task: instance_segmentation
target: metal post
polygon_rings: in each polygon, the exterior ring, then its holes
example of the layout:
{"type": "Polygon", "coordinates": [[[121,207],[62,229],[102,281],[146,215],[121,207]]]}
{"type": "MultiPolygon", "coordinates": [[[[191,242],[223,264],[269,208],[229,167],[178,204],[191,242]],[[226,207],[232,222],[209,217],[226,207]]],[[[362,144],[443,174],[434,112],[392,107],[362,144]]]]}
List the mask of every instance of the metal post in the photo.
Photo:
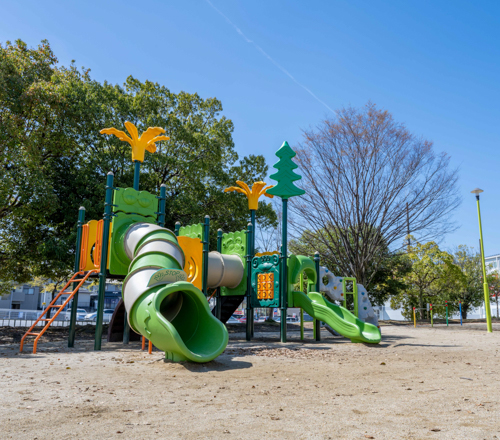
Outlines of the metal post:
{"type": "Polygon", "coordinates": [[[481,260],[482,264],[483,280],[483,284],[485,307],[485,311],[487,327],[487,332],[492,332],[492,326],[490,305],[489,294],[489,290],[487,282],[485,263],[484,248],[484,243],[483,239],[481,219],[479,198],[479,194],[476,194],[477,205],[479,225],[480,239],[481,260]]]}
{"type": "Polygon", "coordinates": [[[209,242],[209,237],[210,219],[209,215],[206,215],[203,227],[203,259],[202,282],[202,290],[205,296],[208,297],[208,290],[207,286],[208,276],[208,264],[209,242]]]}
{"type": "Polygon", "coordinates": [[[431,321],[431,325],[433,328],[433,317],[432,304],[430,304],[430,309],[431,321]]]}
{"type": "Polygon", "coordinates": [[[250,341],[252,336],[251,319],[251,315],[253,314],[253,310],[251,306],[252,289],[251,278],[251,265],[252,257],[250,251],[252,236],[252,224],[248,222],[247,229],[247,254],[246,258],[247,264],[247,278],[246,301],[246,340],[250,341]]]}
{"type": "Polygon", "coordinates": [[[130,327],[128,321],[128,315],[125,309],[124,314],[124,323],[123,340],[123,344],[125,345],[129,344],[130,340],[130,327]]]}
{"type": "Polygon", "coordinates": [[[460,300],[459,304],[459,308],[460,320],[461,326],[463,325],[462,314],[462,305],[460,300]]]}
{"type": "Polygon", "coordinates": [[[448,310],[448,306],[447,301],[445,301],[446,313],[446,324],[448,327],[449,321],[448,310]]]}
{"type": "Polygon", "coordinates": [[[98,298],[95,337],[94,350],[101,350],[103,315],[107,267],[108,247],[110,226],[112,215],[112,207],[113,185],[114,175],[111,171],[107,175],[104,216],[102,245],[100,265],[98,298]]]}
{"type": "MultiPolygon", "coordinates": [[[[77,228],[76,251],[74,269],[75,274],[79,271],[80,261],[81,246],[82,236],[82,228],[85,221],[85,208],[80,206],[78,214],[77,228]]],[[[68,347],[74,347],[75,334],[76,330],[77,304],[78,306],[78,290],[73,297],[71,309],[68,342],[68,347]]],[[[72,290],[76,289],[78,283],[76,282],[72,284],[72,290]]]]}
{"type": "MultiPolygon", "coordinates": [[[[320,292],[320,258],[319,253],[320,252],[316,251],[314,257],[315,266],[316,274],[316,284],[315,288],[318,293],[320,292]]],[[[321,341],[321,321],[317,320],[316,319],[315,332],[315,340],[317,341],[321,341]]]]}
{"type": "Polygon", "coordinates": [[[416,328],[416,311],[414,306],[413,309],[413,316],[414,324],[414,328],[416,328]]]}
{"type": "MultiPolygon", "coordinates": [[[[217,319],[221,320],[221,310],[222,306],[221,301],[221,288],[217,287],[216,293],[215,314],[215,315],[217,319]]],[[[223,233],[222,229],[219,228],[217,232],[217,250],[220,254],[222,251],[222,243],[223,233]]]]}
{"type": "Polygon", "coordinates": [[[287,343],[287,329],[286,325],[287,311],[288,282],[287,271],[287,261],[288,257],[287,244],[287,199],[282,199],[282,272],[280,287],[281,299],[281,304],[280,308],[281,312],[280,327],[280,338],[282,343],[287,343]]]}
{"type": "Polygon", "coordinates": [[[134,178],[133,189],[137,191],[139,191],[139,186],[140,168],[141,162],[137,160],[135,160],[134,163],[134,178]]]}
{"type": "MultiPolygon", "coordinates": [[[[303,314],[303,310],[301,307],[300,312],[300,339],[303,340],[304,340],[304,329],[303,314]]],[[[299,278],[300,286],[299,290],[302,291],[303,291],[303,273],[301,273],[299,278]]]]}
{"type": "Polygon", "coordinates": [[[179,236],[179,232],[181,225],[181,224],[178,220],[175,224],[175,230],[174,232],[176,236],[179,236]]]}
{"type": "Polygon", "coordinates": [[[165,219],[166,191],[166,185],[163,183],[160,187],[159,206],[159,210],[157,220],[157,224],[162,227],[165,227],[165,219]]]}
{"type": "MultiPolygon", "coordinates": [[[[255,254],[255,246],[256,224],[256,210],[250,210],[251,216],[252,231],[251,236],[251,251],[250,249],[251,260],[251,262],[255,254]]],[[[253,338],[254,334],[254,314],[253,309],[252,307],[251,324],[251,335],[253,338]]],[[[251,275],[251,270],[249,271],[250,275],[251,275]]]]}

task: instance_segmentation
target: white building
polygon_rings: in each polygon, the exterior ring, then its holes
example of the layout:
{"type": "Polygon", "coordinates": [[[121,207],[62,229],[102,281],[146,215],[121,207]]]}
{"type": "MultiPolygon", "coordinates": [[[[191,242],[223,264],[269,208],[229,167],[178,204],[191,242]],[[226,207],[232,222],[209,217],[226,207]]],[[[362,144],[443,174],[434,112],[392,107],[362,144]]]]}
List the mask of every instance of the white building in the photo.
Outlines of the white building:
{"type": "Polygon", "coordinates": [[[494,271],[500,271],[500,254],[496,254],[491,256],[485,257],[485,263],[487,272],[490,273],[494,271]]]}

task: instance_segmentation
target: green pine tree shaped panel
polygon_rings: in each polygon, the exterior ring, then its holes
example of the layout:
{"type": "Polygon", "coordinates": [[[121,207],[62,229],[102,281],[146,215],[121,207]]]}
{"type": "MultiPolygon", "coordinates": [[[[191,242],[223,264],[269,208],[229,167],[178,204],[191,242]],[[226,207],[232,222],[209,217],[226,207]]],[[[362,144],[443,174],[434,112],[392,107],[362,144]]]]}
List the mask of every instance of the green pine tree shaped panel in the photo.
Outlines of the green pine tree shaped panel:
{"type": "Polygon", "coordinates": [[[270,178],[277,181],[277,185],[267,191],[268,194],[280,197],[283,199],[287,199],[294,196],[299,196],[305,194],[305,191],[295,186],[293,182],[301,179],[300,175],[296,174],[293,170],[299,167],[291,159],[297,155],[285,141],[280,149],[276,152],[276,156],[280,159],[274,166],[278,171],[270,176],[270,178]]]}

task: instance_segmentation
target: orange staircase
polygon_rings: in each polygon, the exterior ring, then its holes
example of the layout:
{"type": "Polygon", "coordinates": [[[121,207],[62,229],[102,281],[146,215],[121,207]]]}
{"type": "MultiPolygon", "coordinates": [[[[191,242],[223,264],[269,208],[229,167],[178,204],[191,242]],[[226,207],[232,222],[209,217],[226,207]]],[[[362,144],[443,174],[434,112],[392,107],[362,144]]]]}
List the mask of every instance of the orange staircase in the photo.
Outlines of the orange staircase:
{"type": "MultiPolygon", "coordinates": [[[[40,316],[24,335],[21,340],[20,347],[20,352],[23,351],[24,342],[27,336],[35,336],[33,347],[33,353],[36,354],[37,345],[38,341],[48,328],[70,301],[79,289],[85,282],[92,273],[96,273],[99,271],[97,270],[91,270],[87,272],[82,271],[75,273],[72,277],[46,308],[40,316]],[[69,294],[64,303],[60,305],[56,305],[57,300],[64,294],[69,294]],[[36,326],[40,322],[47,322],[39,333],[33,331],[36,326]],[[49,319],[42,317],[46,316],[47,311],[53,308],[57,310],[53,316],[49,319]],[[70,292],[64,292],[71,284],[78,282],[78,284],[75,289],[70,292]],[[76,279],[77,277],[83,275],[83,278],[76,279]]],[[[75,308],[78,305],[74,305],[75,308]]]]}

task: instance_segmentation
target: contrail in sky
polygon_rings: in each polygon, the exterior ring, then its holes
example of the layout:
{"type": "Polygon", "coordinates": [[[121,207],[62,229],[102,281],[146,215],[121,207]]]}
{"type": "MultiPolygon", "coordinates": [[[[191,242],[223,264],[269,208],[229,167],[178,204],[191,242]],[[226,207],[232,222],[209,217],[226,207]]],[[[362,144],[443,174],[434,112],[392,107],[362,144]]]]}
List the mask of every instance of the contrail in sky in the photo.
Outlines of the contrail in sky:
{"type": "Polygon", "coordinates": [[[254,45],[256,49],[270,61],[293,81],[305,90],[314,98],[329,110],[333,113],[335,113],[333,109],[330,107],[323,101],[314,94],[311,90],[301,83],[284,68],[269,55],[258,45],[244,34],[239,27],[236,26],[225,14],[212,4],[211,0],[205,0],[213,9],[227,21],[246,42],[254,45]]]}

